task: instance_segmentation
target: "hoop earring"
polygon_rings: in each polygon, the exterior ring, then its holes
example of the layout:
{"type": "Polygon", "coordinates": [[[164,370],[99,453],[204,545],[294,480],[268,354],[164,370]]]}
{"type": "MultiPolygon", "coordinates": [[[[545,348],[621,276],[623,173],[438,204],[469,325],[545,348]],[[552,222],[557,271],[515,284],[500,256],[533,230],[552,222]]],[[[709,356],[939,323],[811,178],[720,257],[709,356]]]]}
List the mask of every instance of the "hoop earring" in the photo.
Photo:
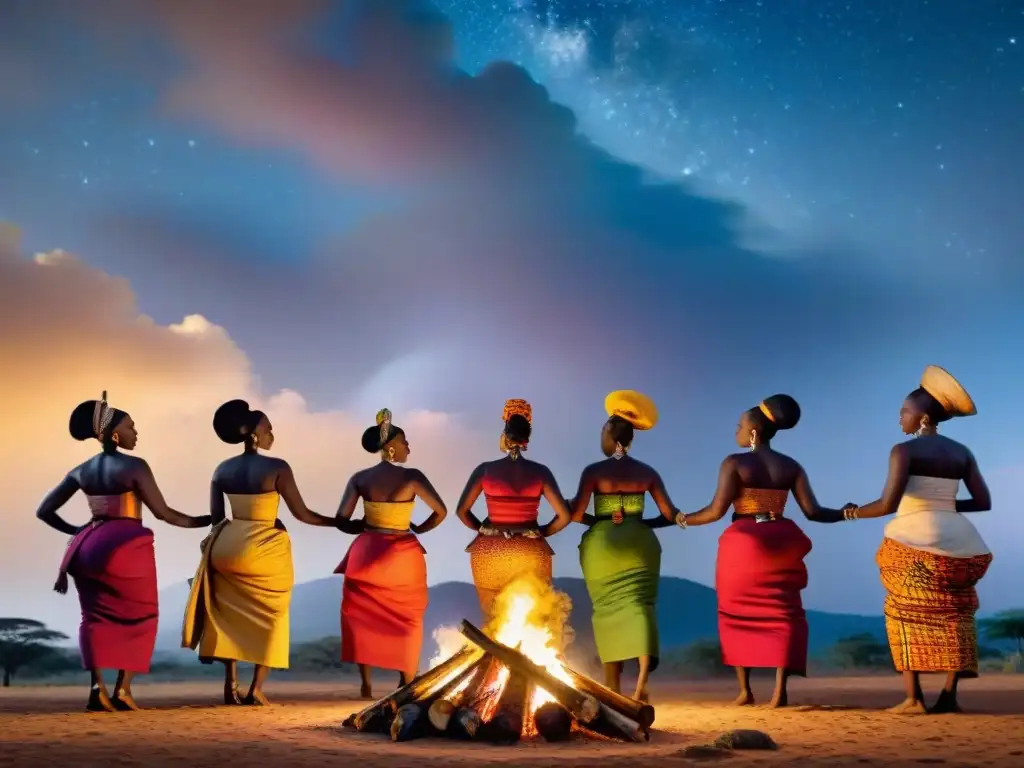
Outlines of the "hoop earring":
{"type": "Polygon", "coordinates": [[[395,450],[393,446],[392,446],[388,448],[388,460],[393,462],[395,454],[395,450]]]}
{"type": "Polygon", "coordinates": [[[751,451],[755,450],[757,446],[757,433],[756,429],[751,429],[750,436],[749,447],[751,451]]]}

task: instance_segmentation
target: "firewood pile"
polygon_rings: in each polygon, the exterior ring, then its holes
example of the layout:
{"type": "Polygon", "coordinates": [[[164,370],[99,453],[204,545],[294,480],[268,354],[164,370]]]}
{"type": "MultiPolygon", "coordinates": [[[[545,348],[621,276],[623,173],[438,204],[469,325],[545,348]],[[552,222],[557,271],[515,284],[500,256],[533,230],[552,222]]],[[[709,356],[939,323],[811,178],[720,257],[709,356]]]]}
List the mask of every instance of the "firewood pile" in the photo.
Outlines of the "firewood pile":
{"type": "Polygon", "coordinates": [[[566,741],[576,732],[589,737],[631,742],[647,741],[655,716],[653,706],[619,694],[566,666],[558,676],[535,663],[518,649],[498,643],[468,621],[463,621],[459,630],[468,642],[461,650],[407,684],[347,718],[342,726],[362,732],[388,734],[395,742],[427,737],[439,737],[507,744],[538,736],[549,742],[566,741]],[[539,690],[548,695],[535,696],[539,690]]]}

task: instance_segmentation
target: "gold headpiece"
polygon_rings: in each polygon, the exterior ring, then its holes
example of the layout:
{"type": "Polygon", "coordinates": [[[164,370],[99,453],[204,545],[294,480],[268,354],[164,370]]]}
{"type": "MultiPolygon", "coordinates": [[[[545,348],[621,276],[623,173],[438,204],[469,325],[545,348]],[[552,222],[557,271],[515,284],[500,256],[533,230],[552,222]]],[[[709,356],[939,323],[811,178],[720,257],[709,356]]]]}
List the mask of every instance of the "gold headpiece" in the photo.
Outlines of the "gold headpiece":
{"type": "Polygon", "coordinates": [[[775,418],[768,407],[763,400],[759,405],[759,409],[762,413],[769,421],[773,423],[775,422],[775,418]]]}
{"type": "Polygon", "coordinates": [[[938,366],[930,365],[925,369],[920,381],[920,387],[933,397],[951,417],[962,417],[976,415],[977,409],[971,397],[960,383],[946,370],[938,366]]]}
{"type": "Polygon", "coordinates": [[[631,390],[618,390],[607,395],[605,401],[605,408],[609,417],[618,417],[628,422],[637,430],[648,430],[654,427],[658,421],[658,412],[657,408],[651,399],[642,393],[631,390]]]}
{"type": "Polygon", "coordinates": [[[392,420],[392,414],[389,409],[385,408],[378,411],[376,415],[376,423],[380,429],[380,443],[382,447],[389,439],[392,420]]]}

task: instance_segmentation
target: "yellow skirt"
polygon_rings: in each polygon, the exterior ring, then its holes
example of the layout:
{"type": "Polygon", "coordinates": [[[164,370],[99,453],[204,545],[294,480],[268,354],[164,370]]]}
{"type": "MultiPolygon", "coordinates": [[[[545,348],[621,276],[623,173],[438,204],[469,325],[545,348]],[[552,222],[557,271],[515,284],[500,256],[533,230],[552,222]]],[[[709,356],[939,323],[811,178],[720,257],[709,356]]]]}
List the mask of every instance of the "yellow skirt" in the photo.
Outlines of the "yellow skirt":
{"type": "Polygon", "coordinates": [[[201,659],[232,660],[281,669],[289,668],[289,608],[294,578],[290,537],[286,531],[264,521],[230,520],[220,524],[203,545],[203,554],[193,582],[184,617],[182,647],[197,649],[201,659]]]}
{"type": "Polygon", "coordinates": [[[963,558],[944,556],[911,548],[886,537],[876,555],[882,583],[887,592],[884,609],[888,639],[896,671],[933,672],[960,672],[965,677],[977,677],[978,655],[975,614],[979,606],[975,585],[985,574],[992,560],[991,553],[963,558]]]}

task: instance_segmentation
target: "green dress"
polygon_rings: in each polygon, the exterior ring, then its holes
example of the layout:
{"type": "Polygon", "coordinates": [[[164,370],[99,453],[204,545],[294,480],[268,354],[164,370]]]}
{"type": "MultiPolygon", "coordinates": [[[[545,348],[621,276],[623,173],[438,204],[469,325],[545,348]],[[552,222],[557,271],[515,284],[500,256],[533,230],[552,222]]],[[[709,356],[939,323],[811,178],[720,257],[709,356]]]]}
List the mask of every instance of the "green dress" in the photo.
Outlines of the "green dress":
{"type": "Polygon", "coordinates": [[[656,601],[660,574],[661,546],[653,530],[642,522],[645,494],[602,495],[595,495],[594,502],[596,521],[583,536],[580,546],[580,560],[584,578],[593,607],[593,629],[598,652],[603,664],[646,656],[658,659],[659,649],[656,610],[656,601]],[[626,518],[618,525],[611,518],[620,508],[626,518]]]}

